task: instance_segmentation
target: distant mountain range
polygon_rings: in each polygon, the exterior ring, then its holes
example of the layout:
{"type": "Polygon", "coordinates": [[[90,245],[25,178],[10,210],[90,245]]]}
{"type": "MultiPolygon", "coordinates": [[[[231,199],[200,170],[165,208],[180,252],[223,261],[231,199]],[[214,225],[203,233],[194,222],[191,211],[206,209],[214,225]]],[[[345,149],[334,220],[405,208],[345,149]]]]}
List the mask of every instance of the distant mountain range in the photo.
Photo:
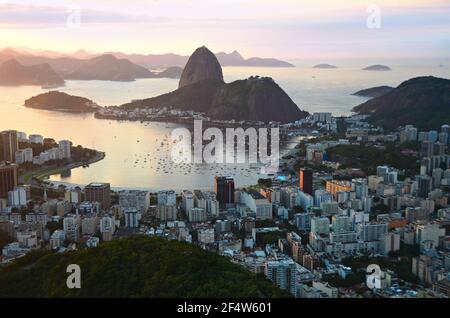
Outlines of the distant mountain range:
{"type": "Polygon", "coordinates": [[[388,86],[377,86],[379,87],[374,87],[366,89],[361,90],[352,94],[352,95],[366,97],[372,97],[370,98],[378,97],[387,93],[393,90],[395,88],[388,86]]]}
{"type": "Polygon", "coordinates": [[[25,66],[14,59],[10,59],[0,65],[0,85],[11,86],[25,85],[56,86],[60,86],[64,85],[64,79],[55,72],[49,64],[45,63],[29,66],[25,66]]]}
{"type": "Polygon", "coordinates": [[[149,78],[153,76],[152,72],[141,66],[134,64],[126,59],[119,59],[110,54],[103,55],[86,60],[75,70],[65,75],[66,79],[87,80],[99,80],[122,81],[133,81],[138,78],[149,78]]]}
{"type": "Polygon", "coordinates": [[[133,81],[140,78],[179,78],[183,69],[176,66],[160,71],[151,71],[144,67],[133,63],[126,59],[118,58],[110,54],[101,55],[87,59],[79,59],[64,57],[47,57],[28,55],[23,55],[11,50],[5,50],[0,53],[0,67],[2,79],[0,79],[0,85],[64,85],[64,79],[89,80],[128,81],[133,81]],[[38,76],[37,72],[41,73],[45,71],[46,76],[38,76]],[[5,64],[2,68],[2,63],[5,64]]]}
{"type": "Polygon", "coordinates": [[[392,129],[409,124],[414,125],[421,129],[435,129],[441,125],[450,123],[450,80],[431,76],[421,77],[413,78],[402,83],[396,88],[378,97],[372,99],[358,106],[354,107],[353,111],[362,114],[371,114],[370,121],[375,124],[380,125],[388,129],[392,129]]]}
{"type": "Polygon", "coordinates": [[[70,95],[62,92],[55,91],[51,91],[45,93],[34,96],[26,100],[24,104],[27,107],[40,109],[60,111],[75,112],[94,112],[100,107],[92,101],[86,98],[77,96],[70,95]]]}
{"type": "MultiPolygon", "coordinates": [[[[19,50],[11,48],[7,48],[0,52],[0,63],[2,60],[2,55],[9,55],[9,59],[12,53],[16,57],[26,56],[28,60],[33,58],[40,59],[52,59],[65,60],[69,59],[84,60],[106,54],[111,54],[120,59],[127,59],[133,63],[143,66],[150,69],[165,68],[175,66],[184,67],[189,59],[189,55],[182,55],[170,53],[164,54],[129,54],[118,52],[92,53],[82,49],[70,54],[61,53],[53,51],[37,50],[19,50]]],[[[245,66],[268,67],[295,67],[293,64],[273,58],[267,58],[253,57],[245,59],[238,51],[234,50],[232,53],[219,52],[215,54],[222,66],[245,66]]]]}
{"type": "Polygon", "coordinates": [[[235,81],[228,84],[224,82],[220,63],[214,54],[205,47],[201,47],[194,52],[183,71],[180,81],[179,89],[169,93],[155,97],[131,102],[120,106],[127,109],[150,107],[151,108],[172,107],[183,110],[192,110],[205,113],[213,119],[226,120],[242,120],[291,122],[306,117],[308,113],[299,109],[287,94],[270,78],[255,76],[248,79],[235,81]]]}
{"type": "MultiPolygon", "coordinates": [[[[152,55],[132,54],[127,54],[116,52],[101,54],[90,53],[84,50],[80,50],[70,54],[66,54],[50,51],[20,51],[8,48],[0,52],[0,64],[10,60],[14,60],[24,66],[33,66],[42,64],[46,64],[63,79],[92,80],[127,81],[131,81],[141,78],[179,78],[190,56],[185,56],[173,54],[152,55]]],[[[252,66],[275,67],[295,67],[292,64],[274,59],[255,58],[245,59],[236,51],[229,54],[221,52],[216,55],[219,60],[225,66],[252,66]]],[[[8,80],[8,77],[14,78],[15,74],[9,74],[5,73],[5,78],[2,85],[19,85],[14,82],[8,80]]],[[[27,79],[18,82],[30,83],[32,79],[27,79]]]]}
{"type": "MultiPolygon", "coordinates": [[[[109,52],[119,58],[126,58],[135,63],[150,68],[174,66],[184,67],[189,59],[189,56],[178,55],[170,53],[157,55],[151,54],[147,55],[137,54],[126,54],[118,52],[109,52]]],[[[218,52],[215,55],[222,66],[266,67],[295,67],[293,64],[273,58],[263,58],[255,57],[244,59],[240,53],[236,50],[230,53],[218,52]]]]}

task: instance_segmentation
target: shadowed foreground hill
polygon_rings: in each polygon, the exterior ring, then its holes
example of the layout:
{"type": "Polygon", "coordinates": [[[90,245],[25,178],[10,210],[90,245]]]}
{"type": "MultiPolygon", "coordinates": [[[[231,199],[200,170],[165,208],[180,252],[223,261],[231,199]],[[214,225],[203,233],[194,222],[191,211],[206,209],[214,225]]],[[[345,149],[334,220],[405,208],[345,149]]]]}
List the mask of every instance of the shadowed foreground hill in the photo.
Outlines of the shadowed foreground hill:
{"type": "Polygon", "coordinates": [[[106,243],[96,248],[61,254],[49,254],[41,257],[35,262],[36,255],[29,255],[13,264],[0,270],[0,297],[170,297],[289,297],[288,293],[281,290],[262,276],[256,276],[240,266],[216,254],[204,251],[193,245],[156,238],[150,238],[142,236],[135,236],[106,243]],[[81,268],[81,289],[67,289],[66,284],[66,269],[69,264],[78,264],[81,268]]]}
{"type": "Polygon", "coordinates": [[[388,129],[394,129],[401,125],[411,124],[420,129],[435,129],[442,125],[450,122],[450,80],[428,76],[426,77],[419,77],[408,80],[402,83],[396,88],[387,93],[372,99],[354,108],[353,111],[362,114],[371,114],[370,121],[375,124],[382,126],[388,129]]]}

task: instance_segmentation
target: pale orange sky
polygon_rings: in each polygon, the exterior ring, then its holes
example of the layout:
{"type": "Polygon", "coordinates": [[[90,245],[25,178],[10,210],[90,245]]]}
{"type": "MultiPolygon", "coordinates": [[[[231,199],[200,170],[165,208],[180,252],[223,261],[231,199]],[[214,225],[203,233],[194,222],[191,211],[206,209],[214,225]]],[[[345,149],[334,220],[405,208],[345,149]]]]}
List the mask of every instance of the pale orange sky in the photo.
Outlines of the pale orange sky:
{"type": "Polygon", "coordinates": [[[345,57],[367,57],[388,55],[399,57],[413,55],[431,57],[449,56],[450,50],[450,0],[399,0],[395,1],[379,0],[368,1],[362,0],[339,1],[335,0],[182,0],[151,0],[147,1],[133,0],[122,1],[114,0],[0,0],[0,42],[2,46],[39,48],[69,52],[82,48],[93,51],[118,51],[142,53],[172,53],[189,54],[195,47],[205,44],[215,51],[230,51],[237,48],[244,56],[271,56],[283,58],[301,58],[326,56],[345,57]],[[366,25],[369,4],[377,4],[381,11],[381,29],[369,29],[366,25]],[[80,25],[67,25],[67,20],[80,9],[80,25]]]}

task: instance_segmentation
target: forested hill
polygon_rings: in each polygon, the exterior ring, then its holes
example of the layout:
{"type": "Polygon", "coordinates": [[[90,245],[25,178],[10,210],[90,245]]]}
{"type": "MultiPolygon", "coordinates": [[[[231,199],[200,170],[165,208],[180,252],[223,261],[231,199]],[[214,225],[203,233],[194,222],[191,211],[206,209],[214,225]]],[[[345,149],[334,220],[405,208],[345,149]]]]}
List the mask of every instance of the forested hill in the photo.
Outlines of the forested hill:
{"type": "Polygon", "coordinates": [[[0,297],[169,297],[193,298],[202,297],[291,297],[288,293],[280,289],[260,275],[254,275],[239,265],[232,263],[227,259],[214,253],[205,251],[193,245],[159,238],[150,238],[143,236],[134,236],[102,244],[96,248],[85,249],[74,252],[45,254],[37,259],[36,255],[31,254],[0,270],[0,297]],[[78,264],[81,269],[81,289],[68,289],[66,285],[67,274],[66,269],[69,264],[78,264]]]}

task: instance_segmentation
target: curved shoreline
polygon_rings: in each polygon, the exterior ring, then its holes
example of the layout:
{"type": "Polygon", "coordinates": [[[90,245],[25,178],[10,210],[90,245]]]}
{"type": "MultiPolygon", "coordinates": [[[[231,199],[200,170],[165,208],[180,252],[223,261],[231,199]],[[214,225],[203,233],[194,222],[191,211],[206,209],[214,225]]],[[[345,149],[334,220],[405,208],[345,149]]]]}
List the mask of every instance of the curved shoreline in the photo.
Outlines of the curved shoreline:
{"type": "Polygon", "coordinates": [[[30,172],[27,176],[27,172],[23,176],[24,180],[23,180],[25,184],[29,184],[32,179],[35,178],[43,181],[47,179],[53,175],[59,174],[65,171],[81,167],[85,165],[89,165],[100,161],[104,159],[107,153],[98,151],[97,152],[96,156],[85,162],[76,162],[60,167],[55,167],[46,169],[38,170],[34,172],[30,172]]]}

